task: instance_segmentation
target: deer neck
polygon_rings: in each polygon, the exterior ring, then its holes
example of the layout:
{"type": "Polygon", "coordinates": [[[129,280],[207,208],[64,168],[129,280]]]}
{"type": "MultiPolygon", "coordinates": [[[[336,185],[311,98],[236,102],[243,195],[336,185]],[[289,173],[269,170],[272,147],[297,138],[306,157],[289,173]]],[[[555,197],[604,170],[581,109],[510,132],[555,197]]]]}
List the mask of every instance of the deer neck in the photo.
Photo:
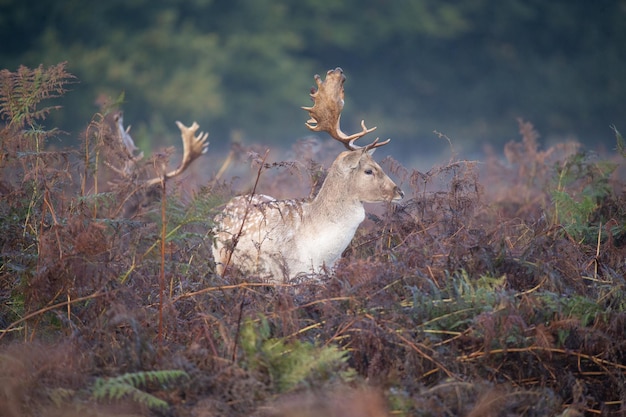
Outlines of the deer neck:
{"type": "Polygon", "coordinates": [[[365,214],[364,208],[362,202],[357,198],[349,187],[349,180],[334,173],[330,172],[317,195],[311,203],[311,216],[317,222],[321,222],[335,224],[342,224],[344,228],[355,229],[363,221],[365,214]]]}

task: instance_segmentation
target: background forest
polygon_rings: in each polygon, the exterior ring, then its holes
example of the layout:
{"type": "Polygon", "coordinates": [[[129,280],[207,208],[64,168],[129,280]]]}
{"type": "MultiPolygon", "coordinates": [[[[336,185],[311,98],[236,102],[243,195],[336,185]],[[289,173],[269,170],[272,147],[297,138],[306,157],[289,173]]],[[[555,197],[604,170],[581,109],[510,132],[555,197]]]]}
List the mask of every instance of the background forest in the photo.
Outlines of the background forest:
{"type": "Polygon", "coordinates": [[[452,138],[459,150],[480,151],[486,143],[497,147],[517,136],[517,117],[531,121],[548,141],[572,137],[593,147],[614,148],[610,124],[619,126],[626,112],[626,24],[626,2],[622,0],[575,1],[509,0],[418,0],[406,1],[372,0],[319,1],[231,0],[150,1],[146,0],[103,1],[45,0],[34,2],[7,0],[0,3],[0,66],[15,71],[20,64],[32,67],[68,61],[68,70],[79,79],[63,101],[64,110],[54,115],[53,124],[72,134],[58,138],[64,142],[72,141],[103,102],[116,99],[124,92],[124,112],[133,126],[134,137],[144,148],[176,143],[175,120],[196,121],[211,132],[212,148],[227,147],[231,138],[243,138],[249,142],[288,145],[307,134],[300,106],[310,104],[302,94],[313,85],[311,75],[340,65],[350,76],[349,84],[354,86],[343,122],[348,131],[364,117],[379,127],[378,135],[394,138],[391,147],[402,148],[394,154],[407,156],[447,148],[431,133],[436,129],[452,138]]]}

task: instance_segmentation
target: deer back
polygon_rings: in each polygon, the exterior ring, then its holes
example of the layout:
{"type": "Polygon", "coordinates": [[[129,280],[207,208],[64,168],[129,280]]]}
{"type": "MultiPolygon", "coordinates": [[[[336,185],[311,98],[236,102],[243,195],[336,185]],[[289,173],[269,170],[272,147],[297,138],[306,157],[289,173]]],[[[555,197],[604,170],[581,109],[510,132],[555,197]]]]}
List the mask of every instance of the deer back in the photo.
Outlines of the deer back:
{"type": "Polygon", "coordinates": [[[290,200],[279,201],[269,196],[257,194],[240,196],[232,199],[215,219],[214,231],[215,235],[213,250],[217,273],[221,275],[225,275],[227,267],[235,267],[244,272],[258,276],[271,281],[283,281],[279,277],[289,275],[288,270],[289,260],[293,258],[288,246],[300,232],[301,225],[306,217],[305,212],[309,205],[306,201],[290,200]]]}

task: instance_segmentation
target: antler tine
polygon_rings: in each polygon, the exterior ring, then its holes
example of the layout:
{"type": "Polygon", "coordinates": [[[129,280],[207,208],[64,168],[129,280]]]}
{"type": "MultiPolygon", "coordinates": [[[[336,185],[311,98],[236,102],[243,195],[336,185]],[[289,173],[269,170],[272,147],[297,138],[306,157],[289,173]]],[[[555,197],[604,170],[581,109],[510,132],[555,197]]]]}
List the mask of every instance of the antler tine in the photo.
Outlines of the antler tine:
{"type": "Polygon", "coordinates": [[[191,127],[187,127],[179,121],[175,121],[180,130],[183,143],[183,158],[178,168],[165,175],[169,178],[176,176],[183,172],[193,161],[203,154],[207,152],[209,143],[207,140],[209,133],[201,132],[198,136],[194,135],[199,128],[199,125],[194,121],[191,127]]]}
{"type": "MultiPolygon", "coordinates": [[[[352,150],[364,148],[355,144],[355,141],[376,129],[377,127],[367,128],[363,119],[361,122],[362,131],[349,135],[345,134],[341,129],[340,124],[341,113],[344,106],[344,89],[343,85],[346,78],[341,68],[337,67],[336,69],[328,71],[324,82],[318,74],[314,76],[317,86],[317,90],[312,89],[310,96],[315,104],[311,107],[303,107],[301,108],[309,112],[310,118],[305,124],[311,131],[325,131],[334,139],[344,144],[347,149],[352,150]]],[[[389,140],[378,143],[378,138],[372,143],[365,146],[368,150],[388,144],[389,140]]]]}
{"type": "Polygon", "coordinates": [[[133,139],[129,133],[131,128],[130,124],[127,128],[124,128],[123,121],[123,111],[118,111],[114,116],[114,120],[118,129],[118,133],[122,144],[128,156],[132,159],[136,158],[140,160],[143,156],[143,153],[137,157],[134,156],[134,152],[139,150],[135,145],[133,139]]]}
{"type": "Polygon", "coordinates": [[[392,140],[389,138],[384,141],[380,142],[378,136],[373,142],[369,144],[364,147],[367,151],[375,149],[379,147],[381,147],[389,143],[392,140]]]}
{"type": "MultiPolygon", "coordinates": [[[[207,140],[209,133],[201,132],[196,137],[195,133],[199,129],[199,125],[194,121],[192,125],[188,127],[178,121],[175,122],[180,130],[183,144],[183,157],[179,166],[174,170],[165,174],[165,179],[169,179],[179,175],[187,169],[191,163],[203,154],[207,152],[209,143],[207,140]]],[[[154,178],[146,182],[148,186],[150,186],[158,183],[162,180],[159,178],[154,178]]]]}

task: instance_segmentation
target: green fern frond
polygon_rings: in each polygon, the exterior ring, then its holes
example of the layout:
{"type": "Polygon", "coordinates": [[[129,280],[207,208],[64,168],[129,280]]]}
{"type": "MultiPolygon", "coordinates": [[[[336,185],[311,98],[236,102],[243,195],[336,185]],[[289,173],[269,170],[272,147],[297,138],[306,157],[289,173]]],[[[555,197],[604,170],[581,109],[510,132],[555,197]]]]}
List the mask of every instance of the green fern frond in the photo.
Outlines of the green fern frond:
{"type": "Polygon", "coordinates": [[[333,345],[319,346],[312,343],[295,340],[287,340],[283,338],[269,338],[269,325],[266,318],[261,317],[260,323],[248,320],[244,323],[241,333],[241,345],[246,355],[248,369],[268,373],[278,392],[286,392],[304,383],[315,381],[326,381],[337,377],[344,382],[350,382],[357,373],[347,366],[348,353],[337,346],[333,345]]]}
{"type": "Polygon", "coordinates": [[[121,400],[124,397],[128,397],[138,403],[153,409],[165,409],[169,406],[168,403],[131,385],[123,383],[118,383],[112,384],[107,383],[103,384],[93,391],[94,398],[99,399],[121,400]]]}
{"type": "Polygon", "coordinates": [[[544,306],[543,310],[543,314],[547,317],[553,316],[565,319],[575,319],[579,320],[582,326],[588,326],[594,322],[594,320],[604,312],[603,308],[597,301],[581,295],[564,296],[560,294],[556,294],[551,292],[545,292],[538,295],[538,299],[542,300],[544,306]]]}
{"type": "Polygon", "coordinates": [[[429,291],[414,289],[412,299],[409,305],[413,316],[420,321],[419,330],[429,333],[430,337],[436,339],[439,331],[466,331],[474,322],[475,318],[484,313],[494,312],[507,297],[510,301],[512,296],[505,291],[506,275],[499,276],[483,275],[477,278],[473,277],[464,269],[453,273],[447,273],[446,287],[429,291]]]}
{"type": "Polygon", "coordinates": [[[152,409],[165,409],[169,406],[167,402],[139,389],[140,386],[145,386],[149,383],[154,382],[164,385],[179,379],[188,377],[187,373],[181,370],[160,370],[156,371],[150,371],[130,373],[111,378],[97,378],[92,388],[92,396],[97,400],[119,400],[124,397],[128,397],[138,403],[146,406],[152,409]]]}
{"type": "Polygon", "coordinates": [[[598,226],[597,221],[593,221],[602,200],[611,193],[610,178],[617,167],[614,163],[597,161],[589,155],[581,152],[571,156],[564,161],[558,163],[555,168],[554,188],[550,191],[552,199],[552,221],[554,225],[559,225],[572,237],[579,242],[596,240],[598,226]]]}
{"type": "Polygon", "coordinates": [[[285,392],[290,390],[308,379],[315,380],[328,380],[335,374],[340,376],[342,380],[350,379],[351,372],[341,372],[342,365],[346,363],[348,359],[347,352],[334,345],[320,347],[310,343],[297,341],[289,344],[271,339],[265,345],[272,344],[271,348],[265,350],[271,358],[271,372],[280,392],[285,392]]]}

